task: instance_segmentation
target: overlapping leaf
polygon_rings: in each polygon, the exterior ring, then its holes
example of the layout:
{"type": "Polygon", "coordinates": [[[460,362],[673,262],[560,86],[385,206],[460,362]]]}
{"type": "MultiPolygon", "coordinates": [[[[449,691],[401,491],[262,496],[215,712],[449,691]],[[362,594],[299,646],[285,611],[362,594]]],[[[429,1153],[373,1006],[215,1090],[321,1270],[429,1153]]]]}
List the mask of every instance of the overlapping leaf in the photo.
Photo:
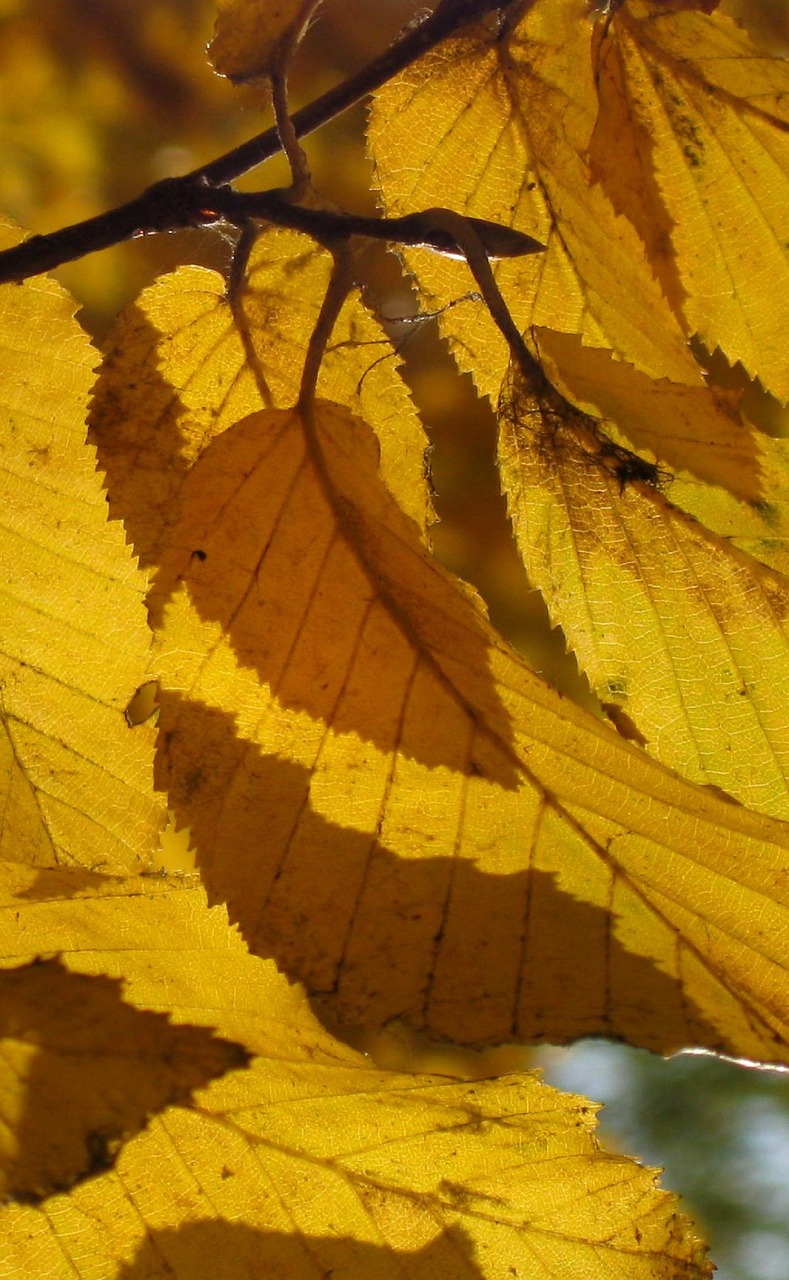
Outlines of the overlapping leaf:
{"type": "Polygon", "coordinates": [[[726,489],[700,482],[694,476],[676,475],[671,485],[670,494],[672,501],[707,527],[760,562],[789,577],[789,510],[787,506],[786,474],[789,467],[789,446],[785,440],[762,436],[758,441],[758,466],[760,478],[760,497],[752,502],[736,500],[726,489]]]}
{"type": "Polygon", "coordinates": [[[502,478],[517,542],[532,582],[542,591],[554,621],[560,623],[602,703],[662,761],[694,781],[714,784],[745,804],[783,818],[789,817],[789,628],[789,582],[684,515],[648,486],[630,483],[627,455],[607,457],[597,441],[587,442],[568,409],[565,422],[547,427],[536,396],[517,386],[517,379],[501,422],[499,447],[502,478]]]}
{"type": "MultiPolygon", "coordinates": [[[[570,252],[591,315],[604,314],[591,274],[600,255],[618,271],[604,298],[615,305],[617,325],[640,307],[643,334],[663,342],[674,330],[652,303],[653,269],[671,306],[711,345],[718,343],[779,392],[786,365],[781,346],[783,296],[765,307],[762,270],[779,280],[787,265],[779,224],[789,193],[784,89],[789,83],[781,61],[757,57],[743,33],[725,19],[635,0],[595,26],[574,0],[558,5],[537,4],[505,38],[478,47],[459,100],[448,89],[457,80],[461,46],[436,54],[423,79],[409,74],[379,95],[370,140],[386,200],[399,208],[437,198],[433,185],[469,128],[491,130],[484,168],[460,183],[460,208],[528,227],[528,200],[544,199],[554,225],[536,230],[549,245],[544,261],[499,265],[498,277],[521,329],[541,318],[554,330],[573,329],[559,311],[551,319],[542,301],[559,243],[570,252]],[[590,239],[612,225],[601,204],[607,201],[637,229],[646,252],[619,264],[614,248],[589,257],[590,239]],[[423,165],[410,168],[400,160],[401,130],[410,128],[422,136],[423,165]],[[560,178],[587,204],[573,210],[560,178]]],[[[617,475],[601,472],[570,442],[551,442],[537,425],[518,426],[516,413],[502,428],[503,480],[523,560],[602,700],[664,761],[695,780],[712,782],[748,803],[787,816],[786,643],[783,583],[649,496],[617,494],[617,475]],[[666,582],[666,568],[679,556],[683,570],[666,582]]],[[[765,451],[734,401],[697,384],[677,364],[660,370],[609,325],[606,345],[579,315],[576,330],[585,346],[560,333],[540,338],[540,355],[572,399],[605,420],[607,434],[729,491],[728,505],[747,504],[765,543],[768,503],[774,526],[781,521],[781,492],[762,471],[765,451]]],[[[479,387],[497,399],[506,344],[484,338],[484,308],[454,306],[443,321],[462,366],[476,365],[479,387]]],[[[445,302],[451,295],[450,284],[436,285],[438,267],[417,265],[417,275],[445,302]]],[[[564,282],[557,294],[568,304],[574,296],[572,282],[564,282]]]]}
{"type": "MultiPolygon", "coordinates": [[[[122,1002],[119,981],[70,973],[59,961],[34,961],[0,972],[0,1117],[0,1201],[37,1202],[109,1167],[121,1143],[143,1128],[149,1116],[174,1103],[187,1104],[193,1090],[229,1069],[246,1065],[247,1056],[237,1045],[216,1040],[203,1028],[173,1028],[164,1015],[141,1012],[122,1002]]],[[[5,947],[14,941],[6,932],[5,947]]]]}
{"type": "Polygon", "coordinates": [[[784,941],[786,830],[683,784],[545,687],[496,640],[475,603],[439,570],[377,477],[377,444],[368,427],[338,406],[324,406],[313,431],[294,413],[272,411],[251,416],[216,439],[195,464],[180,493],[181,523],[171,533],[158,581],[166,604],[157,667],[163,683],[159,781],[191,834],[211,896],[224,899],[256,951],[272,955],[316,992],[331,993],[336,1015],[372,1024],[403,1015],[439,1034],[471,1043],[520,1036],[560,1040],[604,1030],[665,1051],[693,1042],[772,1060],[786,1056],[784,941]]]}
{"type": "MultiPolygon", "coordinates": [[[[783,1058],[783,879],[785,831],[682,785],[552,694],[496,642],[473,603],[439,572],[419,543],[419,533],[382,486],[377,468],[379,442],[362,422],[333,406],[310,428],[292,413],[263,412],[226,429],[198,455],[151,547],[159,560],[156,617],[164,617],[158,668],[164,684],[160,776],[183,823],[188,823],[211,894],[227,902],[251,943],[333,999],[340,1017],[374,1023],[402,1014],[440,1034],[473,1042],[517,1036],[561,1039],[606,1029],[663,1051],[696,1042],[755,1057],[783,1058]],[[764,916],[767,957],[751,922],[764,916]]],[[[264,394],[291,361],[292,328],[271,305],[263,265],[254,288],[237,307],[264,394]]],[[[398,483],[414,510],[424,510],[422,477],[413,470],[398,483]]],[[[300,267],[313,273],[317,254],[310,250],[291,271],[290,284],[297,297],[300,267]]],[[[111,436],[111,378],[102,436],[111,436]]],[[[334,386],[352,395],[340,367],[334,386]]],[[[281,266],[269,267],[277,297],[281,266]]],[[[371,351],[333,342],[337,350],[371,351]]],[[[123,446],[114,467],[123,474],[123,446]]]]}
{"type": "MultiPolygon", "coordinates": [[[[0,1212],[5,1277],[45,1274],[53,1280],[109,1274],[200,1280],[215,1275],[218,1257],[226,1278],[277,1273],[308,1277],[339,1270],[350,1279],[435,1275],[503,1280],[516,1268],[539,1280],[575,1270],[589,1277],[699,1280],[710,1272],[701,1247],[670,1196],[655,1189],[653,1173],[598,1149],[593,1134],[593,1109],[581,1099],[556,1093],[529,1075],[472,1083],[376,1071],[321,1030],[301,996],[268,964],[247,955],[221,910],[207,911],[203,891],[190,884],[121,881],[68,886],[68,875],[1,870],[0,949],[19,961],[40,950],[59,950],[74,982],[81,975],[123,976],[127,1002],[141,1009],[170,1009],[181,1038],[208,1025],[255,1053],[251,1065],[199,1090],[190,1109],[170,1108],[122,1148],[114,1169],[34,1208],[13,1204],[0,1212]]],[[[27,1123],[45,1119],[33,1091],[27,1123]]],[[[90,1027],[82,1031],[89,1056],[90,1027]]]]}
{"type": "MultiPolygon", "coordinates": [[[[615,208],[601,186],[592,182],[586,155],[598,105],[589,50],[592,28],[584,0],[564,0],[559,4],[538,2],[513,32],[500,39],[467,37],[440,47],[376,93],[369,131],[369,143],[387,213],[403,213],[448,202],[458,211],[516,227],[547,245],[546,254],[497,264],[496,276],[521,331],[535,324],[581,335],[587,345],[607,348],[650,375],[694,385],[701,379],[635,229],[615,208]]],[[[470,302],[446,312],[441,322],[461,366],[472,372],[479,389],[497,399],[509,354],[483,305],[470,302]]],[[[463,296],[470,287],[465,266],[416,250],[405,255],[431,310],[463,296]]]]}
{"type": "MultiPolygon", "coordinates": [[[[659,459],[662,467],[674,476],[681,473],[726,490],[736,500],[755,506],[767,499],[770,489],[768,457],[771,441],[754,428],[742,411],[742,392],[726,391],[709,385],[695,386],[650,379],[629,365],[614,360],[609,353],[584,347],[577,337],[535,330],[535,346],[547,376],[573,404],[601,421],[608,436],[624,441],[642,457],[659,459]]],[[[784,501],[779,490],[771,495],[773,503],[784,501]]]]}
{"type": "MultiPolygon", "coordinates": [[[[118,321],[99,380],[91,418],[102,464],[109,472],[111,510],[122,517],[144,564],[155,562],[186,471],[212,437],[260,406],[262,395],[271,406],[288,407],[297,400],[305,347],[314,327],[331,267],[329,255],[305,236],[273,229],[261,235],[252,253],[243,292],[244,325],[266,371],[258,387],[220,275],[194,266],[161,278],[118,321]]],[[[347,405],[373,423],[380,441],[382,474],[406,512],[424,526],[431,508],[421,479],[426,441],[412,403],[396,371],[394,354],[380,327],[355,297],[343,310],[321,370],[319,392],[347,405]]]]}
{"type": "Polygon", "coordinates": [[[535,337],[544,370],[571,403],[598,420],[598,429],[614,441],[648,459],[660,459],[665,492],[672,502],[714,532],[758,561],[786,575],[789,565],[787,554],[789,504],[785,477],[788,458],[786,442],[755,429],[742,410],[743,392],[707,385],[699,388],[648,379],[631,367],[612,360],[609,354],[583,347],[577,338],[541,330],[535,337]]]}
{"type": "MultiPolygon", "coordinates": [[[[131,732],[123,712],[144,677],[150,641],[143,602],[146,583],[126,545],[122,528],[110,522],[93,451],[85,447],[85,412],[96,356],[73,317],[74,306],[58,286],[47,280],[3,287],[0,322],[0,363],[2,375],[0,556],[2,560],[3,614],[0,636],[0,770],[5,798],[0,823],[0,847],[5,858],[47,865],[66,862],[131,869],[149,859],[162,816],[152,785],[153,731],[144,725],[131,732]]],[[[18,233],[6,228],[3,242],[16,243],[18,233]]]]}
{"type": "Polygon", "coordinates": [[[719,346],[732,362],[738,360],[778,398],[789,401],[789,377],[784,338],[789,322],[789,266],[785,213],[789,199],[789,64],[758,49],[745,32],[720,13],[675,12],[656,0],[627,0],[611,23],[599,23],[591,45],[600,105],[590,145],[590,169],[617,207],[637,227],[667,293],[693,333],[698,334],[711,352],[719,346]]]}
{"type": "MultiPolygon", "coordinates": [[[[276,230],[259,239],[246,283],[226,293],[211,272],[185,271],[157,285],[119,325],[102,379],[94,416],[114,508],[156,576],[150,598],[162,687],[158,777],[192,836],[211,899],[225,901],[247,940],[325,997],[334,1017],[376,1025],[396,1017],[467,1043],[608,1033],[663,1051],[694,1044],[768,1061],[789,1062],[789,828],[687,785],[554,694],[496,639],[474,596],[440,571],[427,554],[423,440],[383,334],[354,296],[345,306],[321,371],[318,405],[291,409],[331,263],[305,238],[276,230]]],[[[133,1018],[78,1030],[77,1050],[106,1057],[108,1036],[134,1053],[139,1010],[174,1010],[176,1044],[218,1045],[191,1025],[216,1027],[258,1055],[248,1071],[208,1085],[192,1110],[168,1110],[122,1148],[117,1168],[36,1210],[15,1204],[1,1215],[7,1274],[169,1276],[259,1273],[377,1275],[702,1277],[701,1249],[648,1174],[597,1152],[586,1108],[523,1077],[475,1086],[379,1074],[324,1034],[270,965],[249,954],[196,887],[2,868],[0,937],[15,1018],[18,985],[51,970],[30,959],[60,951],[67,988],[104,993],[123,974],[133,1018]]],[[[637,0],[593,34],[581,0],[533,6],[519,27],[448,45],[386,92],[398,118],[373,126],[393,204],[442,204],[451,185],[466,212],[520,226],[548,241],[547,254],[499,268],[521,328],[540,323],[585,342],[575,397],[601,410],[601,381],[580,385],[594,362],[618,361],[609,411],[623,430],[654,434],[657,453],[730,491],[724,524],[749,505],[761,539],[776,488],[759,467],[765,456],[726,400],[708,394],[672,313],[749,363],[753,309],[747,254],[737,254],[719,144],[734,146],[731,101],[747,98],[759,160],[745,176],[770,208],[758,246],[774,248],[783,137],[775,134],[776,96],[758,106],[733,81],[722,35],[711,58],[669,25],[667,8],[637,0]],[[697,221],[661,260],[652,201],[696,201],[697,221]],[[595,113],[599,90],[615,130],[628,92],[635,126],[617,184],[606,169],[607,122],[595,113]],[[650,376],[677,383],[647,429],[632,385],[650,376]],[[699,301],[725,274],[735,279],[734,301],[717,330],[699,301]],[[704,137],[687,130],[701,51],[710,90],[704,137]],[[440,152],[416,153],[426,103],[444,129],[440,152]],[[648,183],[636,144],[662,111],[648,183]],[[715,262],[698,266],[705,219],[714,221],[715,262]],[[694,174],[674,173],[678,141],[694,174]],[[704,452],[712,439],[728,451],[711,462],[704,452]]],[[[597,471],[567,437],[546,469],[546,438],[504,439],[511,497],[530,475],[543,521],[533,544],[550,566],[578,576],[599,650],[586,660],[618,703],[632,685],[680,767],[732,789],[722,759],[749,759],[740,793],[752,804],[783,813],[784,584],[670,510],[659,496],[624,487],[616,465],[597,471]],[[606,630],[605,608],[627,609],[626,577],[645,598],[647,653],[635,656],[606,630]],[[695,680],[698,651],[721,679],[717,704],[695,680]],[[662,673],[675,678],[674,701],[643,695],[662,673]],[[737,709],[713,740],[709,721],[728,698],[737,709]],[[605,566],[589,552],[601,528],[611,553],[605,566]],[[657,552],[684,570],[667,584],[657,552]]],[[[124,867],[124,846],[148,850],[155,829],[73,749],[98,734],[86,702],[108,702],[117,728],[140,638],[139,577],[118,543],[108,588],[105,546],[91,559],[72,515],[97,504],[85,473],[79,410],[63,424],[80,447],[62,449],[45,481],[70,507],[57,513],[67,546],[12,579],[20,600],[57,598],[41,642],[21,607],[13,632],[25,649],[10,675],[11,856],[38,863],[62,859],[124,867]],[[103,651],[76,676],[76,642],[45,656],[53,621],[99,614],[72,559],[104,583],[103,621],[130,635],[110,694],[103,651]],[[84,836],[87,787],[110,829],[84,836]],[[44,696],[68,672],[51,720],[44,696]],[[44,589],[44,570],[63,577],[62,597],[44,589]]],[[[27,1198],[91,1173],[149,1115],[238,1059],[209,1056],[152,1097],[68,1099],[70,1162],[52,1149],[45,1108],[64,1105],[62,1093],[10,1090],[9,1129],[24,1149],[9,1185],[27,1198]]],[[[221,68],[234,79],[273,69],[316,5],[311,1],[270,6],[226,0],[218,44],[221,68]]],[[[509,355],[482,305],[470,299],[452,310],[454,348],[486,392],[497,394],[509,355]]],[[[439,303],[466,292],[467,274],[431,257],[423,278],[439,303]]],[[[33,1052],[14,1025],[10,1065],[34,1083],[33,1052]]],[[[46,318],[55,363],[75,335],[46,318]]],[[[776,390],[781,378],[774,343],[758,372],[776,390]]],[[[111,766],[126,787],[127,775],[109,734],[111,766]]],[[[33,431],[24,461],[45,450],[33,431]]]]}
{"type": "MultiPolygon", "coordinates": [[[[786,330],[789,269],[781,219],[789,197],[788,72],[784,61],[759,54],[739,28],[720,14],[691,13],[653,0],[630,0],[605,19],[579,0],[540,1],[501,39],[481,32],[477,45],[465,39],[440,49],[377,94],[370,129],[370,145],[387,211],[401,212],[450,200],[457,210],[514,225],[548,244],[545,259],[499,265],[498,278],[522,331],[534,324],[579,334],[588,346],[604,346],[649,375],[694,384],[698,379],[664,295],[688,329],[741,362],[778,396],[789,396],[781,334],[786,330]]],[[[472,368],[483,392],[497,394],[504,350],[480,307],[448,311],[443,324],[462,367],[472,368]]],[[[461,270],[420,253],[407,256],[432,306],[462,295],[468,288],[461,270]]]]}

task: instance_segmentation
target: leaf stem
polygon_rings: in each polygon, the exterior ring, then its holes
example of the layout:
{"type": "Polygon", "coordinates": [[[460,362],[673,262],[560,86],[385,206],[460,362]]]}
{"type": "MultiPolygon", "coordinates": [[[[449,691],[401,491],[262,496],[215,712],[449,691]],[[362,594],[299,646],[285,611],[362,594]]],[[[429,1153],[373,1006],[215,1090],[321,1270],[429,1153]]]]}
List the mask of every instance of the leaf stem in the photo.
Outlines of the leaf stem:
{"type": "Polygon", "coordinates": [[[312,416],[321,364],[331,335],[345,301],[354,285],[353,261],[348,244],[341,243],[333,247],[333,269],[317,320],[308,344],[303,369],[297,407],[303,418],[314,425],[312,416]]]}

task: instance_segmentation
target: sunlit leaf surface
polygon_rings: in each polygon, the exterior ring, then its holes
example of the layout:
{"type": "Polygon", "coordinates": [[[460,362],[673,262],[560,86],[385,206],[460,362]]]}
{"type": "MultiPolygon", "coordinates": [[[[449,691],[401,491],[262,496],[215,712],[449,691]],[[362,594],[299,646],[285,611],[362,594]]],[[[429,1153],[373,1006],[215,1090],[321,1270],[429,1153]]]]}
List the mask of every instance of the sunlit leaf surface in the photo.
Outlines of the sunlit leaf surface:
{"type": "MultiPolygon", "coordinates": [[[[399,211],[438,201],[441,185],[459,208],[533,231],[548,245],[546,255],[498,265],[496,274],[517,322],[526,335],[556,385],[600,420],[606,436],[725,490],[729,516],[710,523],[727,535],[739,501],[744,510],[736,523],[758,529],[762,555],[776,542],[767,563],[780,563],[781,485],[772,485],[758,431],[742,416],[736,395],[713,391],[688,372],[690,349],[674,364],[647,357],[645,342],[665,341],[673,327],[653,304],[654,288],[690,329],[743,363],[780,394],[784,371],[785,287],[771,285],[786,273],[786,247],[778,231],[789,198],[785,63],[758,54],[730,20],[682,6],[633,1],[595,18],[579,0],[536,4],[500,37],[482,29],[470,59],[461,41],[436,51],[421,76],[407,72],[378,95],[369,140],[386,205],[399,211]],[[557,281],[556,265],[565,254],[585,309],[575,319],[546,305],[576,297],[571,280],[557,281]],[[643,243],[617,259],[618,228],[625,218],[643,243]],[[404,143],[408,129],[418,135],[419,165],[404,143]],[[490,142],[477,153],[468,144],[471,128],[490,142]]],[[[523,562],[598,694],[623,727],[669,765],[695,781],[712,783],[748,804],[787,817],[787,792],[785,584],[648,495],[624,494],[623,473],[595,466],[578,447],[518,418],[517,407],[502,423],[502,476],[523,562]]],[[[507,350],[480,301],[469,300],[446,311],[440,321],[463,368],[472,368],[479,387],[498,401],[507,350]]],[[[433,306],[462,294],[462,275],[424,255],[408,259],[433,306]]]]}
{"type": "MultiPolygon", "coordinates": [[[[122,527],[110,521],[94,454],[85,444],[85,412],[97,355],[73,318],[74,304],[54,281],[38,280],[22,286],[6,285],[0,291],[0,489],[0,577],[2,581],[2,622],[0,626],[0,769],[4,798],[0,818],[0,849],[5,858],[47,865],[65,862],[131,868],[148,860],[162,817],[152,785],[153,731],[148,725],[131,730],[124,717],[125,708],[144,679],[150,641],[143,604],[146,582],[126,545],[122,527]]],[[[7,227],[2,234],[4,244],[16,243],[19,233],[7,227]]]]}
{"type": "Polygon", "coordinates": [[[692,780],[715,785],[751,807],[789,818],[789,631],[789,582],[688,518],[653,489],[628,477],[626,456],[609,458],[589,447],[571,417],[548,433],[534,395],[515,389],[501,417],[499,466],[516,537],[531,582],[542,591],[554,622],[560,624],[600,699],[618,724],[633,725],[637,736],[657,758],[692,780]]]}
{"type": "Polygon", "coordinates": [[[476,603],[437,567],[376,477],[376,444],[367,426],[339,406],[321,406],[312,426],[290,412],[254,414],[212,442],[190,473],[181,493],[181,516],[157,579],[165,603],[157,669],[163,683],[159,780],[191,834],[211,898],[224,900],[255,950],[272,955],[316,992],[331,993],[333,1011],[348,1020],[377,1024],[400,1014],[438,1034],[471,1043],[522,1036],[558,1040],[605,1030],[665,1051],[693,1042],[770,1060],[786,1056],[787,1028],[781,1010],[786,979],[784,883],[787,829],[691,788],[554,693],[497,641],[476,603]]]}
{"type": "MultiPolygon", "coordinates": [[[[701,1280],[710,1270],[689,1223],[677,1214],[673,1198],[655,1189],[654,1175],[625,1158],[601,1152],[594,1139],[594,1109],[581,1098],[556,1093],[528,1074],[474,1082],[376,1071],[365,1059],[335,1042],[315,1021],[305,1001],[271,965],[248,955],[220,909],[208,913],[200,888],[146,880],[73,885],[70,897],[66,874],[32,876],[20,871],[3,874],[2,947],[58,949],[69,975],[109,974],[91,981],[106,988],[122,973],[127,1001],[141,1009],[171,1009],[176,1035],[197,1037],[203,1025],[241,1042],[255,1055],[250,1065],[198,1090],[191,1108],[172,1107],[125,1144],[113,1169],[33,1208],[12,1205],[0,1212],[4,1278],[44,1275],[60,1280],[113,1274],[128,1280],[209,1280],[219,1260],[227,1280],[265,1274],[311,1279],[332,1271],[354,1279],[443,1276],[466,1280],[506,1280],[514,1268],[538,1280],[575,1272],[594,1278],[701,1280]]],[[[38,1117],[33,1093],[27,1122],[33,1128],[38,1117]]]]}
{"type": "MultiPolygon", "coordinates": [[[[447,202],[457,211],[513,226],[547,245],[546,253],[497,263],[496,277],[521,331],[535,324],[580,335],[588,346],[607,348],[651,376],[697,385],[701,379],[635,230],[588,171],[587,151],[598,107],[589,49],[593,24],[584,0],[536,4],[512,32],[499,41],[484,33],[444,44],[376,93],[369,131],[369,145],[387,213],[402,213],[447,202]]],[[[479,389],[496,399],[509,355],[482,303],[470,301],[445,312],[440,321],[461,367],[472,372],[479,389]]],[[[416,249],[405,254],[430,311],[468,294],[471,280],[465,266],[416,249]]]]}
{"type": "Polygon", "coordinates": [[[789,368],[784,337],[789,323],[789,257],[786,233],[786,209],[789,202],[789,62],[758,49],[745,32],[724,15],[672,10],[659,0],[628,0],[610,24],[599,24],[591,46],[600,106],[590,146],[590,169],[614,203],[637,227],[668,296],[710,351],[719,346],[731,361],[738,360],[778,398],[789,401],[789,368]]]}
{"type": "MultiPolygon", "coordinates": [[[[683,472],[725,490],[736,500],[757,507],[770,490],[767,457],[773,444],[742,412],[742,392],[726,391],[709,385],[695,386],[648,378],[627,364],[614,360],[610,353],[583,346],[578,338],[538,329],[534,339],[544,371],[572,403],[604,422],[604,432],[648,458],[658,458],[667,475],[667,492],[671,493],[671,478],[683,472]]],[[[503,396],[506,404],[509,379],[503,396]]]]}
{"type": "MultiPolygon", "coordinates": [[[[42,281],[0,295],[2,622],[0,628],[0,1164],[1,1280],[201,1280],[342,1275],[352,1279],[700,1280],[710,1272],[691,1229],[648,1172],[595,1146],[592,1107],[521,1074],[483,1083],[379,1071],[318,1026],[295,977],[333,1022],[370,1036],[397,1021],[467,1046],[609,1035],[665,1053],[689,1047],[789,1065],[789,827],[787,817],[786,450],[748,420],[765,391],[721,390],[701,369],[742,388],[735,360],[776,397],[786,397],[787,64],[761,55],[710,0],[547,0],[511,5],[444,0],[443,13],[470,21],[376,94],[368,143],[387,213],[430,210],[421,226],[440,226],[445,205],[484,221],[475,253],[525,251],[492,264],[519,331],[505,343],[489,312],[507,315],[484,273],[422,247],[403,253],[422,299],[500,417],[500,466],[520,554],[600,695],[612,725],[579,710],[536,677],[494,632],[476,595],[440,569],[430,554],[425,439],[376,304],[363,237],[311,239],[261,225],[247,261],[236,252],[227,278],[194,266],[162,278],[123,314],[109,340],[91,416],[102,479],[84,431],[94,358],[60,290],[42,281]],[[154,771],[204,879],[131,874],[155,857],[161,815],[153,785],[154,771]],[[332,265],[358,278],[329,334],[332,265]]],[[[270,76],[278,99],[316,0],[220,0],[214,65],[234,81],[270,76]]],[[[190,88],[153,33],[179,6],[105,0],[98,36],[134,89],[74,139],[107,137],[145,83],[171,93],[174,129],[190,88]]],[[[181,131],[183,155],[155,154],[151,166],[189,168],[196,133],[181,131]]],[[[39,72],[46,82],[59,22],[48,11],[39,72]]],[[[234,233],[223,227],[205,251],[227,262],[234,233]]],[[[81,104],[104,101],[80,72],[73,81],[81,104]]],[[[75,140],[76,175],[94,166],[75,140]]],[[[60,157],[66,133],[58,121],[49,144],[60,157]]]]}
{"type": "MultiPolygon", "coordinates": [[[[304,350],[314,327],[330,271],[330,256],[303,235],[274,229],[261,235],[252,252],[246,285],[236,305],[254,348],[260,380],[256,381],[220,275],[200,268],[184,268],[159,280],[122,316],[114,330],[93,403],[92,423],[102,465],[109,471],[111,511],[122,517],[144,564],[155,560],[168,522],[175,518],[173,505],[188,468],[213,437],[265,402],[274,407],[290,407],[298,397],[304,350]]],[[[425,436],[402,379],[397,375],[395,353],[379,325],[354,295],[342,312],[321,370],[319,392],[363,415],[378,431],[383,477],[407,513],[424,526],[431,508],[423,479],[425,436]]]]}
{"type": "MultiPolygon", "coordinates": [[[[163,1014],[142,1013],[123,1002],[119,980],[70,973],[58,961],[35,961],[0,972],[0,1200],[36,1201],[110,1167],[122,1142],[144,1127],[149,1117],[172,1103],[188,1104],[192,1091],[228,1069],[245,1065],[248,1056],[237,1045],[215,1040],[202,1028],[173,1028],[163,1014]]],[[[13,941],[5,931],[3,946],[13,941]]]]}
{"type": "Polygon", "coordinates": [[[762,563],[775,569],[785,576],[789,575],[789,507],[786,477],[789,466],[789,445],[786,440],[762,436],[757,441],[760,482],[760,497],[752,502],[739,501],[727,491],[717,486],[703,483],[690,475],[676,476],[670,490],[671,499],[705,525],[762,563]]]}
{"type": "MultiPolygon", "coordinates": [[[[788,321],[789,276],[783,213],[789,200],[788,71],[786,61],[761,54],[729,18],[653,0],[629,0],[605,17],[581,0],[541,1],[503,35],[481,28],[476,46],[467,39],[445,45],[377,93],[369,135],[379,186],[389,213],[449,202],[460,211],[513,225],[548,244],[545,256],[498,266],[498,278],[521,330],[535,324],[580,335],[586,345],[607,348],[646,374],[694,384],[693,364],[666,304],[691,333],[736,359],[780,398],[789,398],[783,337],[788,321]]],[[[496,395],[504,348],[479,306],[447,311],[442,324],[463,367],[473,369],[481,390],[496,395]]],[[[422,253],[407,256],[432,307],[469,290],[462,269],[422,253]]]]}

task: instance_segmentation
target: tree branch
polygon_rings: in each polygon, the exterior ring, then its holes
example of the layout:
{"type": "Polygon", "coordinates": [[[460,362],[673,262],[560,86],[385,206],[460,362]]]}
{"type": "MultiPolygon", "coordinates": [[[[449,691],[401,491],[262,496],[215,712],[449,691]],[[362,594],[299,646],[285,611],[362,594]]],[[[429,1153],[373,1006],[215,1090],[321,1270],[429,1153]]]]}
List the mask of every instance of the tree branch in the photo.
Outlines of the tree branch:
{"type": "MultiPolygon", "coordinates": [[[[450,228],[459,224],[449,221],[452,216],[462,220],[463,225],[473,227],[488,258],[516,257],[544,251],[545,245],[522,232],[487,220],[455,215],[444,209],[429,209],[398,217],[369,217],[328,209],[317,209],[292,203],[288,191],[274,190],[256,193],[239,192],[228,186],[196,192],[196,200],[230,223],[242,225],[252,218],[304,232],[331,248],[339,240],[359,235],[400,245],[429,247],[445,255],[463,258],[467,256],[464,248],[450,228]]],[[[205,207],[200,212],[208,218],[205,207]]]]}
{"type": "MultiPolygon", "coordinates": [[[[141,235],[208,224],[217,218],[212,206],[212,188],[220,187],[281,151],[281,142],[276,128],[271,128],[222,156],[180,178],[171,178],[155,184],[131,201],[108,212],[45,235],[37,235],[0,254],[0,283],[19,281],[88,254],[141,235]]],[[[514,0],[441,0],[434,12],[361,70],[295,113],[291,120],[297,137],[305,136],[354,105],[422,55],[458,31],[463,26],[491,12],[510,8],[514,0]]]]}

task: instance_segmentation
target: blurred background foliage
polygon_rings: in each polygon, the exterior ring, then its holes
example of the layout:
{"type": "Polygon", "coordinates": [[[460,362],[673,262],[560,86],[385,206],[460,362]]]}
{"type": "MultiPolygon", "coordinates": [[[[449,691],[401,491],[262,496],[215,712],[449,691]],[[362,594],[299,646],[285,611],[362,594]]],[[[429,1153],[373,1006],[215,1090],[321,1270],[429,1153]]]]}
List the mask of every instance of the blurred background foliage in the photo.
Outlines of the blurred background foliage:
{"type": "MultiPolygon", "coordinates": [[[[42,232],[94,215],[134,196],[157,179],[191,170],[268,126],[271,117],[260,89],[235,89],[213,73],[204,53],[214,22],[213,0],[0,0],[0,206],[31,231],[42,232]]],[[[666,1062],[618,1045],[589,1041],[569,1049],[499,1050],[478,1056],[430,1048],[394,1035],[374,1047],[389,1066],[475,1075],[540,1064],[550,1082],[607,1103],[602,1120],[603,1140],[666,1170],[665,1184],[680,1193],[710,1240],[721,1280],[789,1280],[789,1080],[785,1074],[752,1070],[704,1056],[683,1055],[666,1062]]],[[[414,300],[391,255],[376,251],[369,260],[369,278],[389,318],[405,371],[428,428],[439,524],[433,529],[437,551],[447,564],[482,590],[494,621],[544,676],[594,711],[593,699],[558,633],[550,629],[541,600],[530,588],[514,551],[493,464],[494,420],[487,406],[477,401],[469,379],[458,377],[431,323],[396,323],[414,312],[414,300]]],[[[78,300],[84,325],[100,341],[118,311],[159,273],[186,261],[224,268],[230,244],[216,231],[195,230],[140,239],[68,265],[59,274],[78,300]]],[[[294,107],[310,100],[367,61],[425,9],[417,0],[330,0],[304,44],[290,82],[294,107]]],[[[316,184],[331,200],[356,212],[375,209],[363,139],[364,108],[358,107],[313,136],[306,144],[316,184]]],[[[723,0],[722,7],[749,26],[756,39],[778,56],[789,54],[788,0],[723,0]]],[[[277,186],[288,180],[282,161],[274,160],[241,181],[248,188],[277,186]]],[[[769,429],[782,416],[760,396],[769,429]]],[[[728,381],[740,375],[725,368],[715,372],[728,381]]]]}

